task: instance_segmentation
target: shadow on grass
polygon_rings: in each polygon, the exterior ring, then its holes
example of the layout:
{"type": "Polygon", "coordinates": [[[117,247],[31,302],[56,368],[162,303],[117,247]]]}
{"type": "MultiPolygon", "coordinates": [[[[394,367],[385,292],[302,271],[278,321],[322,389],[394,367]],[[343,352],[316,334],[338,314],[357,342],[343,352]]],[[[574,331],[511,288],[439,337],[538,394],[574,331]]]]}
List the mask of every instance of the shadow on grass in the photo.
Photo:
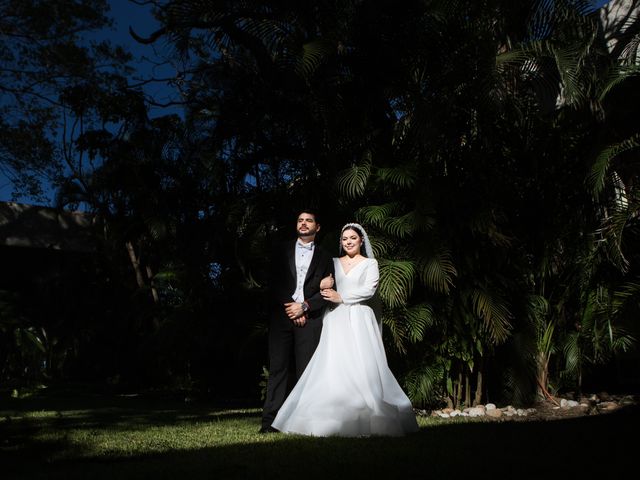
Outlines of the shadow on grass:
{"type": "Polygon", "coordinates": [[[45,427],[65,430],[109,427],[109,429],[119,431],[137,430],[144,426],[161,426],[180,425],[200,422],[217,421],[254,417],[258,418],[260,414],[258,410],[253,413],[244,409],[235,410],[216,406],[206,403],[185,403],[182,398],[169,399],[165,396],[123,395],[119,396],[95,394],[53,395],[48,392],[28,398],[20,399],[4,398],[0,400],[0,419],[16,417],[22,431],[26,433],[45,427]]]}
{"type": "MultiPolygon", "coordinates": [[[[25,435],[10,449],[0,450],[3,478],[70,478],[74,479],[155,478],[207,479],[250,478],[307,479],[352,478],[474,478],[518,479],[529,478],[624,478],[637,469],[638,457],[636,436],[639,425],[640,408],[628,407],[620,411],[604,415],[543,422],[496,422],[437,424],[422,428],[420,432],[403,438],[365,438],[355,439],[298,437],[278,434],[261,437],[259,441],[196,449],[171,451],[166,453],[92,458],[78,458],[49,462],[52,453],[70,448],[64,439],[57,442],[38,442],[25,435]]],[[[83,456],[81,451],[77,451],[77,457],[83,456]]]]}

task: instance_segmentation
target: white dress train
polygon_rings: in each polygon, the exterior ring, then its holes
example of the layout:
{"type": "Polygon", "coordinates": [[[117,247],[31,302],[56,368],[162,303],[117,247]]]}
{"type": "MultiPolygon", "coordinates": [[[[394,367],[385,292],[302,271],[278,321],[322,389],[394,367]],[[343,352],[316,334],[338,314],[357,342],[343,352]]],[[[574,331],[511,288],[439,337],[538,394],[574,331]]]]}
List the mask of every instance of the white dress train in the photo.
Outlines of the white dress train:
{"type": "Polygon", "coordinates": [[[376,290],[379,278],[378,264],[376,260],[366,258],[345,274],[339,259],[334,258],[337,291],[341,294],[343,302],[325,313],[322,332],[318,347],[303,374],[279,411],[272,426],[283,432],[317,436],[343,436],[347,437],[377,435],[398,436],[419,430],[410,401],[400,387],[388,366],[379,327],[373,310],[362,302],[372,297],[376,290]]]}

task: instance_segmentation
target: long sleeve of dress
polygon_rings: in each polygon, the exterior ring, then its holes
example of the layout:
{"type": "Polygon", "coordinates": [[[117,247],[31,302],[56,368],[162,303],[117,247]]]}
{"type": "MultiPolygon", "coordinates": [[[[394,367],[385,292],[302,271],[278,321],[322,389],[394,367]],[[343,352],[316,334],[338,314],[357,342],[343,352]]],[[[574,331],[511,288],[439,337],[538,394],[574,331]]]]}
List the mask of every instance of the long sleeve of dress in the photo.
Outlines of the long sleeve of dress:
{"type": "Polygon", "coordinates": [[[343,303],[348,305],[362,302],[369,299],[374,295],[378,285],[379,279],[379,275],[378,262],[374,259],[369,260],[364,260],[368,263],[364,266],[365,271],[361,281],[357,286],[351,286],[343,291],[338,288],[340,294],[342,298],[343,303]]]}

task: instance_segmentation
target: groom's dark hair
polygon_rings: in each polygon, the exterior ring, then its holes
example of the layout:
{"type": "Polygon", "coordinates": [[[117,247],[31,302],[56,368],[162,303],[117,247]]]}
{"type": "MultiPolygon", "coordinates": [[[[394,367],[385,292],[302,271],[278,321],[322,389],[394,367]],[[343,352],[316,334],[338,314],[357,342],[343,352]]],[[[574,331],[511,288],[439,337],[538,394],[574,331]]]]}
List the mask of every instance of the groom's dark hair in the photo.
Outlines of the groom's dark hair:
{"type": "Polygon", "coordinates": [[[315,220],[317,224],[320,224],[320,217],[317,210],[314,208],[301,208],[303,209],[298,209],[298,212],[296,218],[297,218],[303,213],[308,213],[313,215],[315,220]]]}

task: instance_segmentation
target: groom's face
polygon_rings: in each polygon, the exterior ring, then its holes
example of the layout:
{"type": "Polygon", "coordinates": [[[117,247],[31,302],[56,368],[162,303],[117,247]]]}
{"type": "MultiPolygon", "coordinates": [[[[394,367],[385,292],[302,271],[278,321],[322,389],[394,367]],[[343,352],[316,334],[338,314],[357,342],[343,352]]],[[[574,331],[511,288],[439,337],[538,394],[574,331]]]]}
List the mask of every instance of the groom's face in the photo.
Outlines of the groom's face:
{"type": "Polygon", "coordinates": [[[315,237],[316,233],[320,230],[320,225],[317,223],[314,215],[310,213],[303,212],[298,216],[297,225],[297,233],[299,238],[304,241],[312,241],[315,237]]]}

